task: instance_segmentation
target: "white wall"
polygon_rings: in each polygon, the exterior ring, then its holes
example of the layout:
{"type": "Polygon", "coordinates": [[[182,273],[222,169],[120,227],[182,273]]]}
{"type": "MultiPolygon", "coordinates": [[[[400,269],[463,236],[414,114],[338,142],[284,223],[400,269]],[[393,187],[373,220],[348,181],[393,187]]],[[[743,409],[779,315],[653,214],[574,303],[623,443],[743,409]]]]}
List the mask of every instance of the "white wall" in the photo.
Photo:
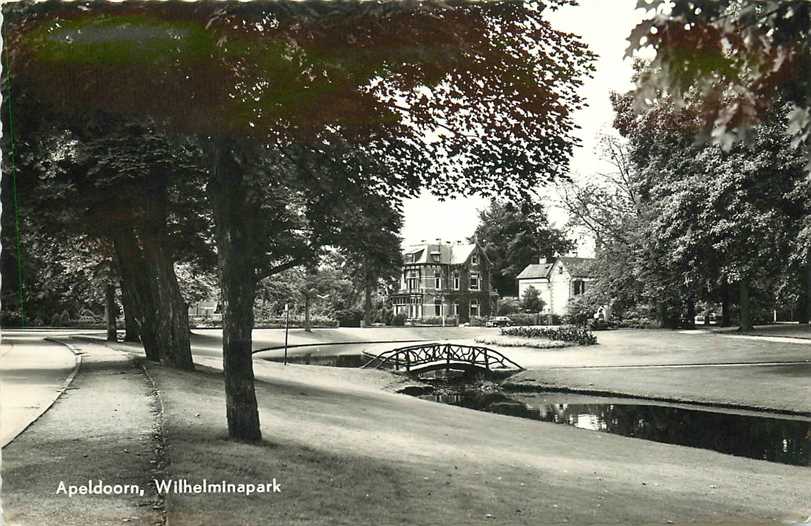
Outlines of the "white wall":
{"type": "Polygon", "coordinates": [[[552,314],[563,315],[567,314],[568,310],[568,303],[570,296],[570,287],[571,277],[569,273],[564,269],[562,273],[560,271],[562,265],[558,260],[553,267],[550,275],[551,293],[551,301],[550,305],[552,314]]]}

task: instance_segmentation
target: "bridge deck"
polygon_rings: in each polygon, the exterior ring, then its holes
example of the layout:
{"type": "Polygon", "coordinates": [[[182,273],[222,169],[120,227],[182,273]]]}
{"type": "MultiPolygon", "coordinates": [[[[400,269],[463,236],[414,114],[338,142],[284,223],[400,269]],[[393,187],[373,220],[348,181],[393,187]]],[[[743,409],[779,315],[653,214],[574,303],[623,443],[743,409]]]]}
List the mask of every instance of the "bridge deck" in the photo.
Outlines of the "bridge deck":
{"type": "Polygon", "coordinates": [[[521,366],[511,360],[498,351],[485,347],[443,343],[429,343],[409,346],[388,351],[376,356],[364,365],[363,368],[391,368],[395,370],[414,374],[441,369],[461,369],[486,371],[501,370],[524,370],[521,366]]]}

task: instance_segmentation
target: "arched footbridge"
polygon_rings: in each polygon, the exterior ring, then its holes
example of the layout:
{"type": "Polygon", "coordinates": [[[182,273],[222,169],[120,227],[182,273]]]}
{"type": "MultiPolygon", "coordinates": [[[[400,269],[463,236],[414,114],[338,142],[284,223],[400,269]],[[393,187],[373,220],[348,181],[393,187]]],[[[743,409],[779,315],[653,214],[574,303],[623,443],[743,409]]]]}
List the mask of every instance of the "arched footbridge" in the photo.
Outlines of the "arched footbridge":
{"type": "Polygon", "coordinates": [[[458,369],[475,372],[492,372],[497,370],[501,372],[520,371],[525,369],[496,350],[484,347],[463,345],[447,343],[427,343],[398,348],[377,355],[369,355],[371,359],[360,368],[376,368],[380,369],[389,368],[409,374],[418,375],[425,372],[444,369],[458,369]]]}

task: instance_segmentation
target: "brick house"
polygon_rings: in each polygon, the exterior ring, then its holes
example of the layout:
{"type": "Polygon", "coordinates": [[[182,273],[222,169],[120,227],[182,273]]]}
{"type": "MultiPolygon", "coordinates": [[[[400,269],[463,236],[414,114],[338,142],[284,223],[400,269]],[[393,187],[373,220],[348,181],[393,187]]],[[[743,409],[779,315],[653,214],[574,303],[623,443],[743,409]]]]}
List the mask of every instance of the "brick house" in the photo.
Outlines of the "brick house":
{"type": "Polygon", "coordinates": [[[398,291],[390,296],[395,314],[404,314],[408,320],[419,321],[429,318],[455,318],[460,323],[468,322],[471,316],[488,316],[495,312],[497,296],[491,285],[491,264],[485,253],[477,243],[467,243],[436,240],[432,243],[424,242],[404,248],[403,254],[404,264],[398,291]]]}
{"type": "Polygon", "coordinates": [[[521,299],[529,287],[533,287],[539,292],[544,304],[543,312],[549,314],[564,315],[568,314],[568,304],[570,299],[584,293],[591,282],[595,281],[591,268],[594,259],[590,258],[566,257],[557,257],[550,261],[542,257],[537,264],[530,264],[517,276],[519,295],[521,299]]]}

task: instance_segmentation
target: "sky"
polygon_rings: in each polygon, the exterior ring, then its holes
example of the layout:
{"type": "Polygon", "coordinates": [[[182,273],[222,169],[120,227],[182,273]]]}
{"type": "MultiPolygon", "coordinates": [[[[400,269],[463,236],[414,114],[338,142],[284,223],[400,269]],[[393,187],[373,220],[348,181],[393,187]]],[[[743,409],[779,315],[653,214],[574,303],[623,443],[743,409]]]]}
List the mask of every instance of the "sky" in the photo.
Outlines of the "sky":
{"type": "MultiPolygon", "coordinates": [[[[579,6],[563,8],[549,16],[553,26],[561,30],[578,34],[598,56],[594,77],[586,80],[580,94],[587,99],[588,107],[575,115],[575,121],[581,128],[577,134],[583,145],[577,148],[571,162],[571,167],[575,176],[586,177],[598,171],[605,171],[605,165],[600,159],[596,149],[598,136],[601,131],[610,130],[613,114],[609,98],[610,91],[628,91],[631,87],[632,62],[624,57],[628,36],[643,14],[634,10],[637,0],[581,0],[579,6]]],[[[478,222],[478,210],[487,207],[487,201],[480,198],[457,199],[441,202],[426,193],[419,198],[406,201],[404,208],[405,220],[402,234],[406,244],[439,238],[450,241],[465,239],[472,235],[478,222]]],[[[550,211],[550,220],[557,226],[564,226],[567,216],[562,210],[553,207],[550,211]]],[[[578,255],[587,257],[593,254],[593,245],[585,238],[578,250],[578,255]]],[[[552,189],[540,193],[553,201],[556,197],[552,189]]]]}

